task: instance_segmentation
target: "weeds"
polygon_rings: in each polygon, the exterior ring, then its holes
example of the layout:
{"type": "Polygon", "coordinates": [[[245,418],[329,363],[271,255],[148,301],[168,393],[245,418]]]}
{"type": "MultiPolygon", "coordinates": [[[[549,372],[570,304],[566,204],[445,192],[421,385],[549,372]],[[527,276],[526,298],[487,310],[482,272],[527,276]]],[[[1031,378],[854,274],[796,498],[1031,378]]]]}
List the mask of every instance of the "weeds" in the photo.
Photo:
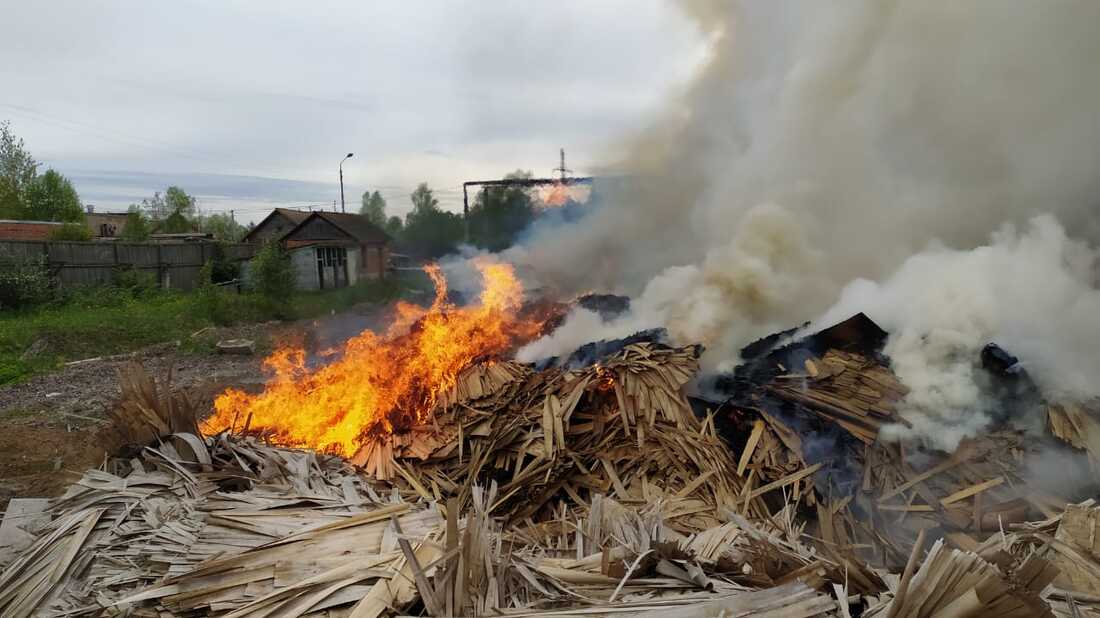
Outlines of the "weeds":
{"type": "Polygon", "coordinates": [[[24,309],[49,301],[54,294],[45,260],[41,259],[22,259],[4,263],[0,269],[0,310],[24,309]]]}
{"type": "Polygon", "coordinates": [[[285,303],[291,298],[295,289],[295,274],[293,265],[288,254],[275,242],[269,242],[264,244],[252,259],[250,265],[251,285],[254,290],[272,303],[285,303]]]}
{"type": "Polygon", "coordinates": [[[401,283],[389,280],[361,283],[347,288],[295,294],[279,304],[256,292],[240,293],[211,284],[201,285],[197,291],[189,294],[144,288],[140,285],[88,288],[69,290],[63,296],[32,310],[0,312],[0,384],[15,382],[54,368],[66,361],[125,352],[163,342],[177,340],[187,343],[180,348],[188,353],[207,353],[213,346],[191,341],[191,334],[205,327],[260,322],[275,319],[308,318],[346,310],[363,302],[382,303],[392,301],[405,290],[401,283]]]}

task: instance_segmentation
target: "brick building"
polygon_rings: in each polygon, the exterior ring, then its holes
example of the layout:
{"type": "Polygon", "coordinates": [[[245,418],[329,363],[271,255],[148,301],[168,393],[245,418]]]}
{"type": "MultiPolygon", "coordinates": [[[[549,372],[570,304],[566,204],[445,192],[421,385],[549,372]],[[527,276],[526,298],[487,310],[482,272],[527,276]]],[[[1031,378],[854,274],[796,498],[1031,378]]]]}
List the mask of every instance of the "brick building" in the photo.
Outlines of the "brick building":
{"type": "Polygon", "coordinates": [[[26,240],[37,241],[48,240],[52,232],[59,228],[64,224],[57,222],[19,220],[0,220],[0,240],[26,240]]]}

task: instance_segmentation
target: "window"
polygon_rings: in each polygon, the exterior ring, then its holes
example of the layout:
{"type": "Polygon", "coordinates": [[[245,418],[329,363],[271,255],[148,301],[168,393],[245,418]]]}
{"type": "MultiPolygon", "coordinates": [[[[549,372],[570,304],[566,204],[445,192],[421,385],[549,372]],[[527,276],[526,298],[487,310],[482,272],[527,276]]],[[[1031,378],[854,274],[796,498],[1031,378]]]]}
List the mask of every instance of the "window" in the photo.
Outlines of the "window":
{"type": "Polygon", "coordinates": [[[346,263],[346,248],[340,247],[319,247],[317,250],[318,262],[325,267],[342,266],[346,263]]]}

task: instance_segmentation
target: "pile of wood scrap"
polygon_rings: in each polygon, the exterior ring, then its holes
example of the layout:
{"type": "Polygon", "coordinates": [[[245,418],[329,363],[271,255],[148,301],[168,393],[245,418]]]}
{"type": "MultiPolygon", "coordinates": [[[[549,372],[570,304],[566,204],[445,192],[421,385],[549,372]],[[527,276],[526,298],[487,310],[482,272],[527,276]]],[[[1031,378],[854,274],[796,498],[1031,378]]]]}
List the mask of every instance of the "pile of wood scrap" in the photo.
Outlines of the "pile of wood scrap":
{"type": "Polygon", "coordinates": [[[167,391],[138,375],[117,413],[125,442],[152,436],[151,445],[122,449],[130,455],[89,472],[49,508],[50,522],[30,533],[35,540],[0,573],[0,613],[7,615],[127,613],[131,615],[379,615],[411,610],[432,615],[535,614],[560,609],[639,614],[689,605],[752,616],[827,615],[838,607],[827,581],[843,581],[842,565],[820,558],[803,540],[792,511],[769,520],[758,496],[743,495],[733,460],[708,420],[695,417],[682,390],[697,370],[697,349],[636,344],[590,368],[536,372],[527,367],[503,363],[471,368],[442,400],[435,423],[416,432],[436,441],[391,441],[392,480],[379,480],[338,458],[261,443],[255,437],[221,434],[204,438],[175,429],[168,419],[178,408],[167,391]],[[437,445],[424,454],[423,443],[437,445]]]}
{"type": "Polygon", "coordinates": [[[797,473],[806,479],[807,489],[812,488],[813,475],[831,480],[833,486],[844,479],[851,486],[858,482],[859,468],[835,456],[847,452],[852,461],[859,457],[864,446],[874,444],[882,424],[901,421],[894,408],[907,391],[891,370],[880,362],[856,353],[830,349],[820,358],[808,354],[804,360],[805,371],[788,372],[779,364],[765,382],[740,384],[737,394],[724,402],[717,421],[721,433],[734,448],[739,448],[738,473],[743,476],[746,471],[761,485],[797,473]],[[802,439],[809,435],[819,439],[812,447],[824,452],[811,452],[802,439]]]}
{"type": "Polygon", "coordinates": [[[917,555],[916,551],[902,578],[895,596],[888,604],[871,609],[866,616],[889,616],[893,618],[920,618],[936,616],[995,616],[1009,618],[1025,618],[1054,616],[1051,607],[1039,597],[1059,572],[1047,562],[1033,555],[1007,574],[977,554],[948,548],[939,539],[922,560],[920,568],[913,573],[917,555]]]}
{"type": "MultiPolygon", "coordinates": [[[[415,454],[399,449],[394,482],[429,501],[455,495],[467,507],[473,486],[497,482],[500,495],[488,509],[491,514],[560,533],[562,512],[574,513],[586,511],[593,497],[605,495],[628,505],[660,505],[666,524],[687,534],[719,524],[722,504],[752,508],[755,496],[744,496],[734,460],[708,420],[695,417],[682,388],[697,372],[696,349],[632,343],[597,365],[575,370],[555,368],[534,372],[494,366],[500,377],[485,385],[482,368],[474,368],[459,377],[455,390],[442,398],[444,405],[436,412],[433,430],[443,438],[423,441],[439,446],[430,452],[415,454]],[[465,387],[475,376],[481,384],[477,389],[465,387]]],[[[378,442],[393,442],[388,435],[378,442]]]]}
{"type": "Polygon", "coordinates": [[[909,392],[889,368],[875,360],[854,352],[830,349],[820,358],[811,357],[804,360],[804,372],[790,372],[777,377],[775,381],[766,387],[766,391],[785,401],[796,402],[817,415],[833,422],[866,444],[874,443],[883,424],[891,422],[904,422],[896,413],[896,404],[909,392]]]}
{"type": "Polygon", "coordinates": [[[1092,591],[1100,591],[1100,508],[1071,505],[1064,512],[1053,540],[1046,543],[1046,554],[1061,571],[1059,582],[1064,588],[1081,592],[1092,591]]]}
{"type": "Polygon", "coordinates": [[[1067,505],[1065,509],[1042,521],[1017,523],[1008,526],[1010,531],[995,535],[976,547],[974,551],[990,556],[997,554],[1010,556],[1017,561],[1033,555],[1049,561],[1060,573],[1053,580],[1052,597],[1100,604],[1100,513],[1100,509],[1092,499],[1076,504],[1067,505]]]}
{"type": "Polygon", "coordinates": [[[280,540],[304,530],[346,520],[387,501],[378,496],[340,459],[319,457],[313,452],[269,447],[250,440],[202,439],[192,434],[177,434],[123,462],[114,462],[115,471],[90,470],[61,497],[52,502],[49,512],[53,520],[37,531],[34,543],[4,569],[0,579],[0,614],[16,616],[108,607],[129,591],[189,571],[211,559],[280,540]]]}
{"type": "Polygon", "coordinates": [[[159,383],[136,363],[129,363],[120,370],[119,377],[122,395],[119,401],[109,413],[111,425],[98,433],[97,442],[103,446],[107,453],[116,454],[129,446],[150,444],[159,437],[179,433],[199,435],[197,422],[202,415],[185,393],[172,389],[172,371],[159,383]]]}
{"type": "Polygon", "coordinates": [[[1087,452],[1090,463],[1095,471],[1100,472],[1100,402],[1094,401],[1087,405],[1075,402],[1065,402],[1048,406],[1047,411],[1049,427],[1052,435],[1073,447],[1087,452]]]}
{"type": "MultiPolygon", "coordinates": [[[[607,353],[594,362],[541,368],[500,360],[470,366],[441,394],[429,421],[401,435],[372,436],[351,460],[267,443],[246,432],[201,437],[188,429],[186,400],[145,376],[133,375],[116,414],[120,451],[37,514],[0,523],[0,530],[17,525],[20,548],[0,557],[0,615],[450,616],[699,615],[776,616],[1079,616],[1100,609],[1100,511],[1090,502],[1067,506],[1067,498],[1031,487],[1022,467],[1033,441],[1006,429],[965,442],[954,454],[923,451],[876,440],[882,424],[901,421],[895,408],[906,391],[872,346],[882,335],[866,317],[850,320],[801,346],[786,344],[777,355],[761,354],[736,376],[731,399],[709,406],[686,395],[698,371],[698,347],[672,347],[642,338],[598,347],[607,353]]],[[[1063,406],[1050,414],[1050,424],[1077,457],[1088,457],[1087,425],[1063,406]]]]}
{"type": "Polygon", "coordinates": [[[1055,498],[1027,485],[1023,463],[1028,448],[1024,434],[1018,431],[1000,430],[978,438],[964,440],[952,455],[931,458],[925,453],[905,453],[901,447],[880,445],[868,450],[865,483],[876,495],[874,510],[887,519],[892,514],[898,524],[910,522],[914,531],[935,524],[945,524],[957,531],[980,534],[998,530],[1000,526],[1023,521],[1036,514],[1049,515],[1066,504],[1067,500],[1055,498]],[[924,470],[917,470],[910,461],[919,461],[924,470]]]}
{"type": "Polygon", "coordinates": [[[339,459],[222,436],[200,440],[204,450],[182,453],[166,441],[121,464],[125,472],[90,471],[51,507],[52,521],[36,532],[36,540],[0,573],[0,614],[5,616],[74,615],[381,616],[414,609],[436,616],[543,613],[559,607],[637,614],[695,604],[748,616],[828,615],[838,605],[831,595],[813,590],[823,583],[812,554],[794,540],[787,542],[738,519],[696,535],[683,535],[664,526],[658,509],[642,513],[605,498],[597,498],[585,520],[563,520],[574,530],[554,548],[530,537],[531,529],[516,531],[488,513],[500,499],[497,488],[471,487],[470,508],[462,513],[458,501],[404,500],[400,491],[378,488],[339,459]],[[775,573],[779,564],[789,565],[786,582],[775,573]]]}

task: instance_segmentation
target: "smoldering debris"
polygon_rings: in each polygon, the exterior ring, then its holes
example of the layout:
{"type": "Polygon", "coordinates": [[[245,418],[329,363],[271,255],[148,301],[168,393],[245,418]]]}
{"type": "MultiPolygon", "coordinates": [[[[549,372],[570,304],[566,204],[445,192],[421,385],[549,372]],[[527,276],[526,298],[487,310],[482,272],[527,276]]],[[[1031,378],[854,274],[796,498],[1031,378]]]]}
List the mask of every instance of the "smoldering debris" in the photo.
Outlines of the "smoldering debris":
{"type": "Polygon", "coordinates": [[[668,333],[663,329],[647,329],[622,338],[589,342],[579,347],[564,358],[552,357],[536,362],[535,367],[540,369],[557,365],[571,369],[578,369],[590,366],[598,362],[603,358],[611,356],[630,345],[642,343],[656,344],[661,347],[668,347],[668,333]]]}
{"type": "Polygon", "coordinates": [[[884,424],[905,422],[896,412],[896,405],[908,391],[888,368],[888,361],[880,353],[888,334],[861,313],[813,334],[787,342],[799,329],[789,329],[750,344],[741,354],[750,358],[731,373],[709,378],[702,388],[722,404],[716,422],[720,432],[729,440],[745,432],[746,423],[765,418],[773,427],[782,426],[780,433],[797,435],[802,457],[806,464],[819,467],[814,477],[832,496],[851,496],[861,481],[861,467],[856,463],[860,445],[872,445],[884,424]]]}
{"type": "Polygon", "coordinates": [[[602,293],[588,293],[581,296],[576,299],[576,304],[585,309],[595,312],[604,320],[614,319],[628,312],[630,308],[630,298],[626,296],[602,293]]]}

